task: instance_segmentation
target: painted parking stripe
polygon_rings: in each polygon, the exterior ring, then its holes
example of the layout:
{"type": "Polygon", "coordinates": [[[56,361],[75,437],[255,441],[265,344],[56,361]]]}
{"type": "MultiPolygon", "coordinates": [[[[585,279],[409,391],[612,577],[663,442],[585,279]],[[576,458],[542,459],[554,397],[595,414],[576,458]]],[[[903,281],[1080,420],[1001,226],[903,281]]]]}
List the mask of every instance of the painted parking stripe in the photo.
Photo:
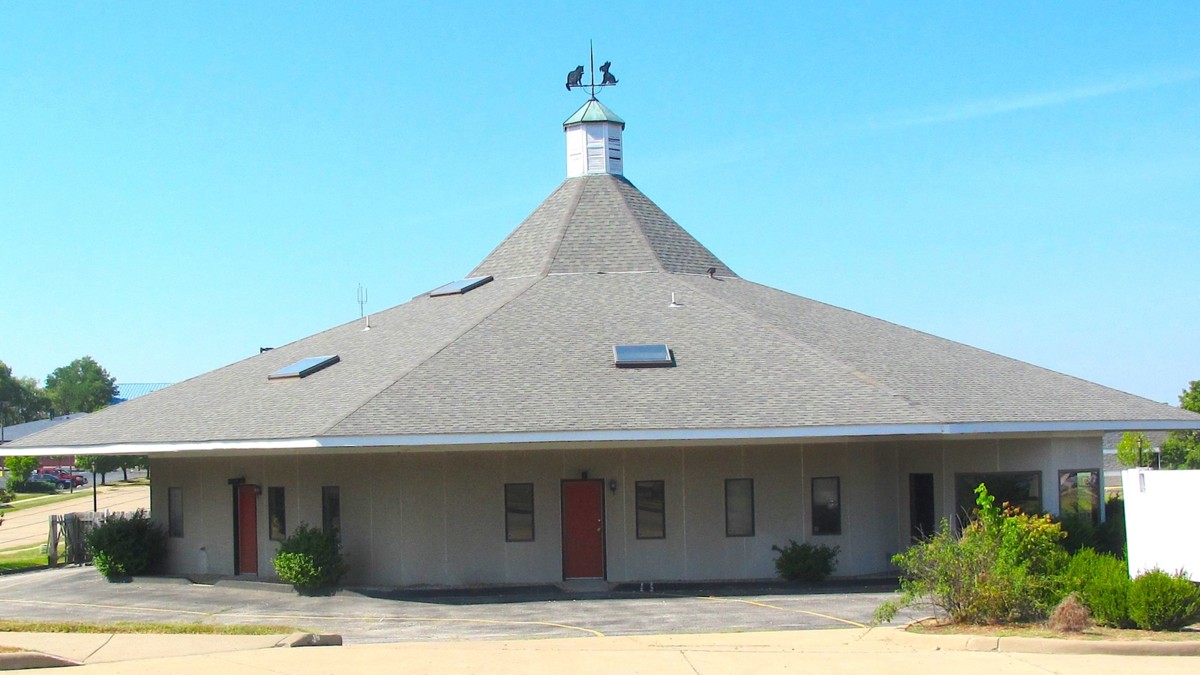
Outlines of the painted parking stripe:
{"type": "Polygon", "coordinates": [[[818,617],[837,622],[843,623],[860,628],[870,628],[866,625],[858,622],[815,612],[799,609],[782,607],[761,602],[736,598],[726,598],[711,596],[695,596],[701,599],[714,601],[735,602],[788,612],[800,613],[818,617]]]}
{"type": "Polygon", "coordinates": [[[149,607],[57,602],[33,600],[0,599],[1,603],[118,610],[213,617],[228,617],[250,619],[321,620],[339,620],[373,622],[422,622],[469,623],[493,625],[512,625],[541,626],[583,632],[596,637],[606,637],[602,632],[583,627],[550,622],[506,620],[436,617],[372,616],[316,615],[231,613],[202,612],[192,610],[168,609],[149,607]]]}

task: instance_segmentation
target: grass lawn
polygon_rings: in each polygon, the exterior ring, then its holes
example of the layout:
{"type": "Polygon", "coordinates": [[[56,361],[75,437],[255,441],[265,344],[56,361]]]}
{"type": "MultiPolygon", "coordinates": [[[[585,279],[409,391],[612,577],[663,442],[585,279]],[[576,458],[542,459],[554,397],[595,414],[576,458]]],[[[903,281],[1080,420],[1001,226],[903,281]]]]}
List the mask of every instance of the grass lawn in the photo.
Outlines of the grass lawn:
{"type": "Polygon", "coordinates": [[[1163,631],[1147,631],[1135,629],[1117,629],[1096,626],[1080,633],[1064,633],[1051,630],[1044,624],[1022,624],[983,626],[960,624],[942,624],[930,622],[919,622],[909,625],[908,630],[915,633],[946,635],[976,635],[990,637],[1023,637],[1086,640],[1143,641],[1200,641],[1200,630],[1190,629],[1175,632],[1163,631]]]}
{"type": "Polygon", "coordinates": [[[29,508],[53,504],[74,499],[79,499],[92,496],[89,488],[86,492],[78,488],[74,494],[68,493],[51,494],[37,493],[17,493],[14,497],[13,501],[0,507],[0,515],[29,508]]]}
{"type": "Polygon", "coordinates": [[[74,622],[48,622],[5,620],[0,620],[0,632],[72,633],[125,634],[200,634],[223,635],[283,635],[303,631],[295,627],[280,625],[233,625],[135,622],[100,623],[74,622]]]}
{"type": "Polygon", "coordinates": [[[47,555],[41,552],[42,546],[34,546],[0,551],[0,571],[8,571],[46,566],[48,562],[47,555]]]}

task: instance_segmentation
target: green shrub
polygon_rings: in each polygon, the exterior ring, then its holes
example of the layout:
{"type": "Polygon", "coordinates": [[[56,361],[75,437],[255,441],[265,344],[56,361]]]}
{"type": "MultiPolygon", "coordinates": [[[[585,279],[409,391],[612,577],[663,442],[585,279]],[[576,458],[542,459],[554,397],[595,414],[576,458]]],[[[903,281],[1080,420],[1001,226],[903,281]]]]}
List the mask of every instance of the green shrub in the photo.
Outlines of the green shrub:
{"type": "Polygon", "coordinates": [[[977,518],[966,526],[958,537],[945,519],[934,535],[892,558],[903,571],[901,600],[883,604],[876,612],[876,621],[890,621],[901,607],[925,601],[944,610],[953,622],[991,624],[1043,618],[1061,599],[1060,576],[1068,555],[1059,545],[1064,533],[1048,516],[1032,516],[1010,507],[998,508],[984,486],[976,487],[977,518]]]}
{"type": "Polygon", "coordinates": [[[166,556],[166,535],[161,526],[149,520],[144,510],[140,509],[130,516],[116,515],[106,518],[87,533],[86,543],[96,569],[110,581],[159,569],[166,556]]]}
{"type": "Polygon", "coordinates": [[[1129,594],[1129,616],[1140,629],[1157,631],[1176,630],[1200,621],[1200,588],[1181,570],[1174,575],[1155,569],[1141,575],[1133,580],[1129,594]]]}
{"type": "Polygon", "coordinates": [[[772,546],[772,550],[780,554],[775,560],[775,566],[780,576],[790,581],[806,581],[810,582],[821,581],[830,575],[836,567],[836,559],[841,547],[836,546],[816,545],[809,543],[798,544],[795,540],[789,540],[789,545],[783,548],[772,546]]]}
{"type": "Polygon", "coordinates": [[[1105,512],[1105,520],[1097,527],[1096,536],[1097,545],[1095,547],[1098,552],[1111,554],[1123,560],[1126,559],[1126,532],[1124,502],[1121,498],[1115,497],[1106,501],[1105,512]]]}
{"type": "Polygon", "coordinates": [[[327,532],[302,523],[282,542],[272,564],[281,579],[292,584],[299,593],[306,595],[331,593],[348,570],[340,549],[340,545],[336,532],[327,532]]]}
{"type": "Polygon", "coordinates": [[[1077,594],[1082,602],[1091,610],[1093,618],[1102,626],[1121,628],[1131,627],[1128,601],[1131,583],[1126,563],[1112,555],[1098,553],[1090,549],[1084,548],[1071,557],[1063,576],[1063,592],[1077,594]]]}
{"type": "Polygon", "coordinates": [[[14,492],[30,493],[53,494],[57,492],[57,486],[53,484],[41,481],[15,480],[10,480],[9,484],[14,492]]]}
{"type": "Polygon", "coordinates": [[[1073,554],[1084,549],[1103,550],[1099,528],[1092,520],[1090,514],[1084,514],[1066,513],[1056,519],[1065,535],[1061,544],[1066,551],[1073,554]]]}

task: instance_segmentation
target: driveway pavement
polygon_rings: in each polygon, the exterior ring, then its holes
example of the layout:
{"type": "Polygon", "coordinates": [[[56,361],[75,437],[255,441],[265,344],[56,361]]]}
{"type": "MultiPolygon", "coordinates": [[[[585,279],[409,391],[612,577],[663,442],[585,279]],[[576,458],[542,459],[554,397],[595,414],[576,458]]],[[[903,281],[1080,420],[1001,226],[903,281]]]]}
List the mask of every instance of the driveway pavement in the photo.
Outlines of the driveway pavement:
{"type": "Polygon", "coordinates": [[[885,588],[835,589],[831,592],[793,592],[780,588],[733,588],[716,595],[710,591],[638,593],[570,594],[548,591],[483,596],[389,599],[346,590],[333,597],[302,598],[283,585],[227,581],[206,585],[179,579],[138,579],[131,583],[108,583],[90,566],[38,571],[0,577],[0,614],[11,618],[101,622],[136,621],[287,625],[311,632],[341,634],[348,645],[356,643],[618,636],[665,634],[857,628],[868,622],[875,607],[893,594],[885,588]]]}

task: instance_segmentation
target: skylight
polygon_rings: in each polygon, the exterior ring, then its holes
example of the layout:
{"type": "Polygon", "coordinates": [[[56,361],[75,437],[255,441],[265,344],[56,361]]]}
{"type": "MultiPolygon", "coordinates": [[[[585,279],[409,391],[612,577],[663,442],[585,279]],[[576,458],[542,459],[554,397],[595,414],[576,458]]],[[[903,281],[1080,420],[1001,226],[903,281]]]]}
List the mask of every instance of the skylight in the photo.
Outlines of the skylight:
{"type": "Polygon", "coordinates": [[[617,345],[613,346],[614,356],[614,364],[618,367],[659,367],[675,365],[672,355],[666,344],[638,344],[634,345],[617,345]]]}
{"type": "Polygon", "coordinates": [[[336,355],[329,355],[325,356],[306,357],[268,375],[268,379],[302,378],[314,373],[339,362],[340,358],[336,355]]]}
{"type": "Polygon", "coordinates": [[[444,285],[430,292],[428,296],[433,297],[460,294],[464,294],[493,280],[493,276],[489,275],[487,276],[469,278],[452,282],[444,285]]]}

